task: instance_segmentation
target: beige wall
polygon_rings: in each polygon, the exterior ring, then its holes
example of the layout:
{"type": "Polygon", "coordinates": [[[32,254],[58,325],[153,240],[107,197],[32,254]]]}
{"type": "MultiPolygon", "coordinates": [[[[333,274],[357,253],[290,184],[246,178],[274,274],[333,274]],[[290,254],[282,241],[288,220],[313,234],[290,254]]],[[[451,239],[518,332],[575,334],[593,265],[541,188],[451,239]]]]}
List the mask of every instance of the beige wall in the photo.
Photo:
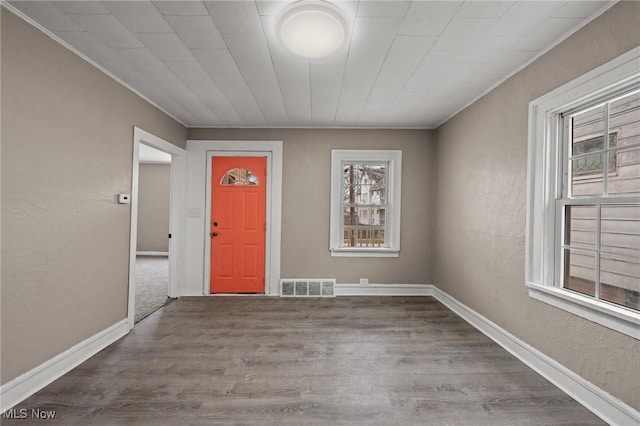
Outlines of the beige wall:
{"type": "Polygon", "coordinates": [[[283,140],[282,254],[281,277],[303,277],[336,278],[338,283],[358,283],[360,277],[369,278],[371,283],[432,283],[432,203],[434,167],[434,154],[433,131],[421,130],[313,130],[309,129],[291,130],[261,129],[189,129],[188,139],[235,140],[283,140]],[[331,257],[329,250],[330,172],[330,149],[399,149],[403,151],[402,178],[401,251],[398,258],[345,258],[331,257]]]}
{"type": "Polygon", "coordinates": [[[134,125],[180,146],[185,147],[186,132],[185,128],[80,58],[1,7],[2,13],[2,91],[1,96],[2,128],[2,207],[1,382],[5,383],[126,317],[127,305],[130,206],[116,204],[116,194],[131,192],[132,144],[134,125]]]}
{"type": "Polygon", "coordinates": [[[138,211],[137,246],[137,251],[145,251],[168,252],[169,248],[169,242],[168,235],[170,227],[170,182],[171,166],[167,164],[141,164],[139,166],[138,211]]]}
{"type": "Polygon", "coordinates": [[[435,216],[435,282],[437,286],[515,335],[636,409],[640,409],[640,342],[636,340],[528,297],[524,282],[525,203],[528,102],[583,74],[640,44],[640,3],[623,1],[449,121],[438,129],[435,216]]]}

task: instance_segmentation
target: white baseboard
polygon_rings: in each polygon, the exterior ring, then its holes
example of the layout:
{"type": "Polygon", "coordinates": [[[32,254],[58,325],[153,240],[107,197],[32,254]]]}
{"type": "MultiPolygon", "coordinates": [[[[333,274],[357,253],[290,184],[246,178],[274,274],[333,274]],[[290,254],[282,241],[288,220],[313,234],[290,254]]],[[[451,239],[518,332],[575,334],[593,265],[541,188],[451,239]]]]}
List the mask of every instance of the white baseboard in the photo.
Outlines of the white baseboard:
{"type": "Polygon", "coordinates": [[[127,320],[124,319],[81,342],[0,387],[0,413],[11,408],[79,365],[100,351],[127,334],[127,320]]]}
{"type": "Polygon", "coordinates": [[[601,389],[546,355],[519,339],[488,319],[434,286],[432,286],[432,293],[435,298],[451,310],[513,355],[521,361],[555,385],[603,420],[611,425],[629,426],[634,425],[640,425],[640,413],[633,408],[601,389]]]}
{"type": "Polygon", "coordinates": [[[163,256],[167,257],[169,256],[169,252],[151,251],[137,251],[136,254],[138,256],[163,256]]]}
{"type": "Polygon", "coordinates": [[[336,296],[431,296],[433,293],[433,286],[421,284],[335,284],[335,292],[336,296]]]}

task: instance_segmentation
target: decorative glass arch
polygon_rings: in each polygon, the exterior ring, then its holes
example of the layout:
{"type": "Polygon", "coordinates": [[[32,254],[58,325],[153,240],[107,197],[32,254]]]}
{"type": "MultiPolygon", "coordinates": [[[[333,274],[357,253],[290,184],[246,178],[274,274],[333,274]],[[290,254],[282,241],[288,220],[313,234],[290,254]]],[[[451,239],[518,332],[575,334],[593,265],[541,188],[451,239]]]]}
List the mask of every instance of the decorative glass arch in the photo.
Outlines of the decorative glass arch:
{"type": "Polygon", "coordinates": [[[259,185],[259,180],[250,170],[242,168],[235,168],[226,172],[221,180],[220,184],[224,186],[238,185],[242,186],[259,185]]]}

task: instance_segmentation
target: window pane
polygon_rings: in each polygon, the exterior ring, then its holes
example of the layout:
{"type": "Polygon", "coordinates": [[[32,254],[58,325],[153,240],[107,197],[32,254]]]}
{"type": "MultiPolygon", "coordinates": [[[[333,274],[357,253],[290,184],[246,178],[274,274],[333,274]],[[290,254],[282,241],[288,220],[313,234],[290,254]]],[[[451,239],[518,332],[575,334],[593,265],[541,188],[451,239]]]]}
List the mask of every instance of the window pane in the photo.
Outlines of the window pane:
{"type": "Polygon", "coordinates": [[[640,259],[621,258],[601,255],[601,283],[600,298],[621,305],[636,309],[640,307],[639,303],[640,281],[640,259]]]}
{"type": "Polygon", "coordinates": [[[355,237],[356,227],[354,226],[346,226],[345,224],[344,232],[344,236],[343,247],[355,247],[355,237]]]}
{"type": "Polygon", "coordinates": [[[249,170],[245,169],[236,168],[226,172],[221,181],[221,185],[227,186],[228,185],[241,185],[245,186],[252,185],[258,185],[259,181],[255,175],[249,170]]]}
{"type": "Polygon", "coordinates": [[[350,207],[345,207],[345,225],[353,225],[357,223],[359,225],[364,225],[385,226],[386,207],[382,206],[355,206],[353,209],[353,215],[350,207]]]}
{"type": "Polygon", "coordinates": [[[364,226],[359,228],[357,244],[358,247],[372,247],[372,239],[373,237],[371,228],[368,226],[364,226]]]}
{"type": "Polygon", "coordinates": [[[570,155],[574,156],[598,150],[607,149],[603,144],[603,137],[605,130],[605,109],[603,105],[575,115],[572,120],[572,145],[570,155]]]}
{"type": "Polygon", "coordinates": [[[385,247],[385,230],[384,226],[386,208],[374,207],[345,207],[343,210],[344,218],[343,247],[385,247]]]}
{"type": "Polygon", "coordinates": [[[615,158],[615,162],[610,164],[608,183],[608,195],[631,194],[636,194],[640,193],[640,147],[626,149],[628,150],[621,149],[610,152],[611,158],[615,158]]]}
{"type": "MultiPolygon", "coordinates": [[[[603,171],[606,160],[605,144],[602,135],[597,137],[576,141],[574,137],[573,148],[573,156],[577,156],[573,164],[572,171],[573,175],[601,175],[603,171]]],[[[609,148],[617,146],[617,134],[611,133],[609,137],[609,148]]],[[[610,156],[609,162],[611,170],[615,164],[615,156],[610,156]]]]}
{"type": "Polygon", "coordinates": [[[373,222],[375,223],[373,224],[379,225],[383,227],[386,225],[386,208],[384,207],[382,207],[377,210],[378,223],[373,222]]]}
{"type": "MultiPolygon", "coordinates": [[[[572,173],[571,186],[571,194],[572,198],[584,198],[598,196],[596,197],[602,196],[604,187],[603,171],[601,168],[600,171],[593,173],[572,173]]],[[[572,170],[583,170],[587,167],[591,167],[586,164],[586,158],[578,158],[570,161],[572,170]]],[[[594,160],[592,157],[589,162],[594,160]]]]}
{"type": "Polygon", "coordinates": [[[609,123],[610,133],[616,134],[618,151],[611,152],[609,166],[609,174],[608,193],[614,195],[619,194],[640,193],[640,148],[624,148],[640,143],[640,92],[635,92],[610,103],[609,110],[609,123]]]}
{"type": "Polygon", "coordinates": [[[374,247],[386,247],[385,240],[385,230],[384,226],[373,226],[372,229],[373,243],[374,247]]]}
{"type": "Polygon", "coordinates": [[[384,238],[384,228],[379,226],[370,226],[362,226],[358,227],[357,234],[356,243],[356,247],[367,248],[381,247],[385,247],[384,238]]]}
{"type": "Polygon", "coordinates": [[[358,214],[359,224],[368,224],[371,217],[370,212],[371,209],[367,207],[363,208],[364,207],[360,207],[356,210],[358,210],[358,214]]]}
{"type": "Polygon", "coordinates": [[[580,248],[596,249],[596,238],[597,206],[566,206],[565,237],[565,244],[573,247],[580,248]]]}
{"type": "Polygon", "coordinates": [[[563,284],[564,288],[595,297],[595,283],[596,279],[595,260],[595,254],[591,253],[578,252],[573,250],[565,249],[564,278],[563,284]]]}
{"type": "Polygon", "coordinates": [[[640,142],[640,126],[638,125],[640,122],[640,91],[626,96],[611,103],[609,109],[609,127],[611,133],[615,132],[620,133],[620,142],[619,146],[622,146],[640,142]]]}
{"type": "Polygon", "coordinates": [[[359,163],[351,162],[343,164],[343,247],[385,247],[385,234],[384,230],[386,215],[386,187],[388,163],[359,163]]]}
{"type": "Polygon", "coordinates": [[[608,254],[613,254],[634,259],[640,258],[640,205],[603,205],[601,208],[601,252],[608,254]]]}
{"type": "Polygon", "coordinates": [[[370,166],[370,181],[369,179],[370,187],[370,204],[382,204],[386,203],[386,190],[387,170],[388,168],[386,164],[379,164],[370,166]]]}
{"type": "Polygon", "coordinates": [[[373,216],[373,209],[369,207],[359,207],[357,208],[358,214],[358,224],[361,225],[369,225],[373,216]]]}
{"type": "Polygon", "coordinates": [[[356,202],[356,198],[360,192],[359,186],[361,178],[361,167],[357,164],[343,164],[343,202],[352,204],[356,202]]]}
{"type": "Polygon", "coordinates": [[[357,208],[355,207],[345,207],[343,210],[343,222],[344,226],[343,245],[345,247],[355,247],[356,242],[355,238],[358,219],[357,208]]]}
{"type": "Polygon", "coordinates": [[[571,121],[572,131],[572,138],[570,148],[571,193],[573,197],[579,198],[590,196],[599,196],[603,194],[603,180],[606,158],[604,151],[607,147],[604,140],[605,126],[605,106],[600,106],[573,116],[571,121]]]}
{"type": "Polygon", "coordinates": [[[387,171],[388,167],[386,163],[374,163],[370,164],[350,163],[345,163],[343,166],[343,201],[346,203],[371,204],[378,204],[386,202],[386,189],[387,171]]]}

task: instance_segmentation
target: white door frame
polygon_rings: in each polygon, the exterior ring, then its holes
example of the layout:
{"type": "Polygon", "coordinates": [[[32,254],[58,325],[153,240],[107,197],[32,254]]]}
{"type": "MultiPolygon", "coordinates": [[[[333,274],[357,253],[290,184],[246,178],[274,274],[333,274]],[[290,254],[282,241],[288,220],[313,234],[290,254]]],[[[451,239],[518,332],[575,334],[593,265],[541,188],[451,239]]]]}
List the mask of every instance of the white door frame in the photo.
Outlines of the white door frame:
{"type": "Polygon", "coordinates": [[[265,295],[279,295],[281,248],[281,222],[282,188],[282,141],[198,141],[205,143],[207,164],[205,199],[205,235],[204,272],[203,295],[210,295],[210,239],[211,225],[210,221],[211,213],[211,159],[216,156],[245,156],[250,157],[267,156],[267,175],[266,214],[267,228],[265,238],[265,295]]]}
{"type": "Polygon", "coordinates": [[[170,230],[171,238],[169,242],[169,275],[168,296],[173,298],[181,296],[181,285],[183,281],[181,268],[184,243],[184,228],[185,182],[185,157],[186,151],[137,127],[134,127],[132,177],[131,210],[129,278],[127,322],[129,331],[134,327],[135,319],[135,268],[137,245],[138,208],[139,174],[139,149],[141,143],[172,155],[171,166],[170,199],[170,230]]]}

